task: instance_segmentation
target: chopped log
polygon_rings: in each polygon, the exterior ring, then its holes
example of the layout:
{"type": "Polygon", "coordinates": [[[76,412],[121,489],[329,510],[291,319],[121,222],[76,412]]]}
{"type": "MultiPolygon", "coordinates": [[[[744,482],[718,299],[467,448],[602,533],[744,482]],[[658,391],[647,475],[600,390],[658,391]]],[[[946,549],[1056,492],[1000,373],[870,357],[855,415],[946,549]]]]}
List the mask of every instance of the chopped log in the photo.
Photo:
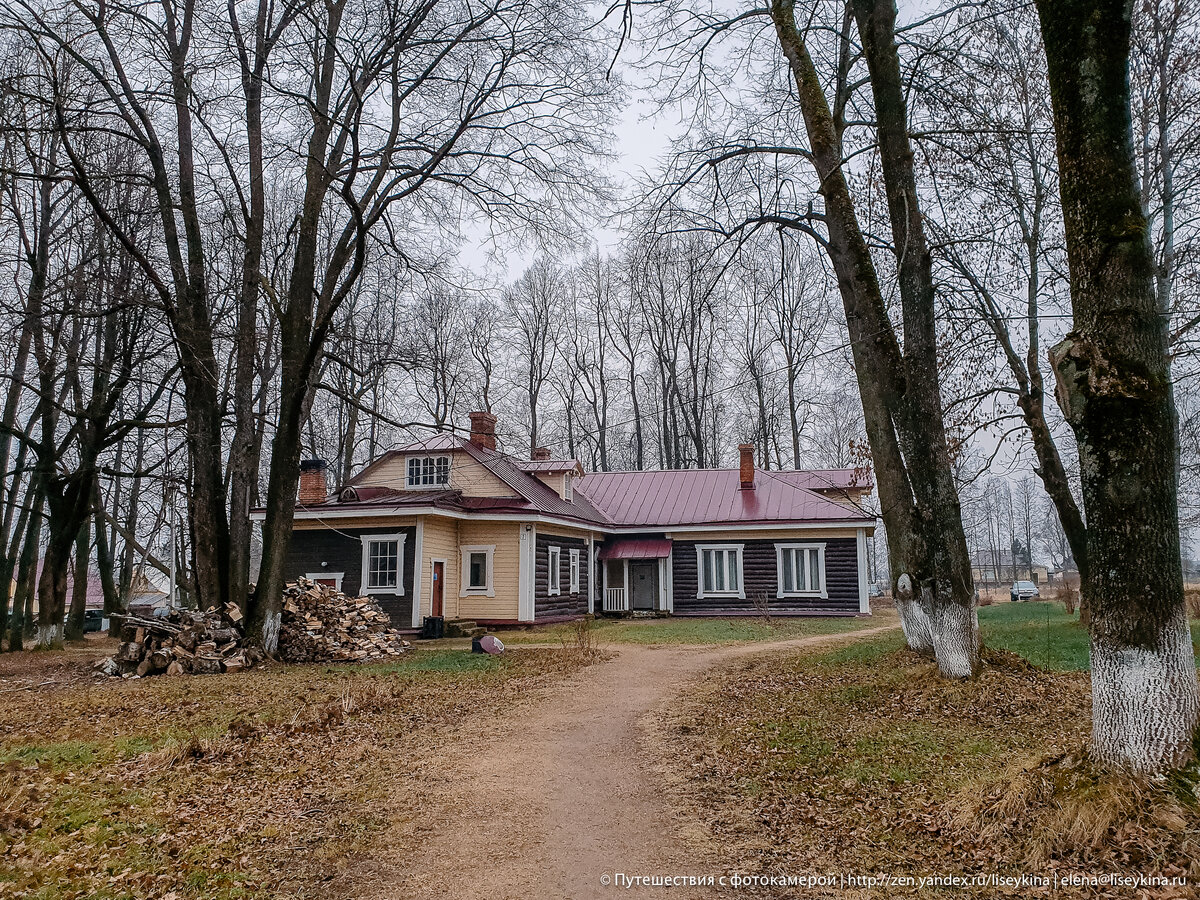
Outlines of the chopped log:
{"type": "Polygon", "coordinates": [[[173,660],[165,671],[168,676],[176,676],[185,674],[185,670],[182,664],[179,660],[173,660]]]}
{"type": "Polygon", "coordinates": [[[142,657],[143,648],[140,643],[129,641],[119,645],[117,653],[115,657],[118,661],[137,663],[142,657]]]}
{"type": "Polygon", "coordinates": [[[204,674],[217,674],[221,672],[222,668],[222,661],[220,657],[205,655],[198,655],[193,658],[191,671],[195,674],[199,675],[204,674]]]}

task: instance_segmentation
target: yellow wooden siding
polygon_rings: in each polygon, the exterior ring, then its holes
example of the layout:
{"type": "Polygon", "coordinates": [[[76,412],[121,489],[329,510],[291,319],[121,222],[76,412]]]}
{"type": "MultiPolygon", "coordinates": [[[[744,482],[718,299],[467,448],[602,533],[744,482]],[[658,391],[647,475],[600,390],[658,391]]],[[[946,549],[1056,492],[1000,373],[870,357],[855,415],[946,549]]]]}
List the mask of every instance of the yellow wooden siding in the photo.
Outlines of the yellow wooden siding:
{"type": "MultiPolygon", "coordinates": [[[[458,617],[466,619],[517,619],[519,612],[519,556],[520,524],[513,522],[471,522],[463,520],[459,523],[458,536],[459,547],[474,545],[494,545],[493,564],[493,578],[494,596],[460,596],[458,600],[458,617]]],[[[457,577],[461,579],[461,564],[457,577]]]]}
{"type": "MultiPolygon", "coordinates": [[[[461,491],[466,496],[508,497],[517,495],[512,488],[465,453],[458,451],[450,452],[451,460],[450,488],[461,491]]],[[[402,490],[406,489],[406,476],[407,456],[401,455],[384,461],[368,474],[367,478],[357,484],[360,486],[379,486],[402,490]]]]}
{"type": "Polygon", "coordinates": [[[564,484],[565,476],[561,473],[551,473],[537,472],[535,474],[538,479],[556,493],[560,498],[564,496],[565,488],[564,484]]]}
{"type": "Polygon", "coordinates": [[[432,614],[432,559],[445,559],[443,591],[444,616],[449,619],[459,618],[459,598],[460,560],[458,548],[458,522],[450,518],[435,516],[425,516],[422,536],[422,575],[420,608],[422,617],[432,614]]]}
{"type": "Polygon", "coordinates": [[[580,538],[586,541],[589,535],[595,535],[598,541],[600,538],[600,533],[586,529],[580,529],[563,526],[542,524],[538,522],[537,529],[538,536],[551,535],[580,538]]]}

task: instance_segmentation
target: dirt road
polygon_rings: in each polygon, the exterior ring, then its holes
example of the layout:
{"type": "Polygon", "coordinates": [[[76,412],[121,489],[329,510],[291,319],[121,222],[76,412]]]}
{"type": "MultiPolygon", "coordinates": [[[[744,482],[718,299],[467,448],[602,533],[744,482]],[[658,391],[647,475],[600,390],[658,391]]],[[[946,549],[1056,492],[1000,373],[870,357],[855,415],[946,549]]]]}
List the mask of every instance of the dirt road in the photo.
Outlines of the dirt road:
{"type": "Polygon", "coordinates": [[[716,871],[699,841],[689,839],[697,825],[676,820],[646,744],[646,719],[708,669],[747,655],[848,642],[897,627],[888,625],[845,634],[806,637],[768,643],[696,648],[621,646],[616,657],[589,668],[546,697],[522,709],[494,728],[469,722],[430,759],[416,761],[414,774],[422,789],[410,795],[389,834],[386,853],[355,869],[351,880],[334,879],[330,895],[375,900],[422,900],[428,898],[573,900],[634,894],[640,898],[700,896],[696,891],[625,890],[602,881],[615,875],[704,874],[716,871]]]}

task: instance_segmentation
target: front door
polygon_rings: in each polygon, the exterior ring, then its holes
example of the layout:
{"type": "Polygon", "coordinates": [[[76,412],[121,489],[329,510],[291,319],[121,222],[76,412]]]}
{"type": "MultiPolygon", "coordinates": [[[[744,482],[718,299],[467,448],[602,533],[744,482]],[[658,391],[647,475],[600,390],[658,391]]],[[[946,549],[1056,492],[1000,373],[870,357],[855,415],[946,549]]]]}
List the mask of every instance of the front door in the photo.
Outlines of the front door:
{"type": "Polygon", "coordinates": [[[444,587],[444,562],[435,560],[432,564],[432,578],[431,615],[435,617],[443,617],[444,587]]]}
{"type": "Polygon", "coordinates": [[[652,561],[636,561],[630,563],[631,599],[631,610],[655,610],[658,606],[658,563],[656,559],[652,561]]]}

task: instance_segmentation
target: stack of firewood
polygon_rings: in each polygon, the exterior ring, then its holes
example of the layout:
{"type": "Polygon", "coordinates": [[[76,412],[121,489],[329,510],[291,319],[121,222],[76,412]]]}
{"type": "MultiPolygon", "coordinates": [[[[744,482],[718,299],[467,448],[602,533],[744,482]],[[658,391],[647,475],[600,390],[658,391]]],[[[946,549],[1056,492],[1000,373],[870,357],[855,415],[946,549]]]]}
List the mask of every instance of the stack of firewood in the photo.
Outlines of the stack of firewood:
{"type": "MultiPolygon", "coordinates": [[[[263,660],[261,650],[243,645],[243,614],[236,604],[230,603],[221,611],[172,610],[165,618],[127,615],[121,619],[121,641],[116,654],[97,663],[96,674],[127,677],[156,675],[209,674],[241,671],[263,660]]],[[[278,653],[287,662],[369,661],[399,655],[411,646],[390,624],[389,616],[369,597],[351,598],[334,589],[302,578],[284,590],[278,653]]]]}
{"type": "Polygon", "coordinates": [[[250,667],[263,658],[257,649],[243,647],[242,612],[236,605],[231,603],[222,611],[205,611],[173,610],[165,617],[122,616],[120,632],[121,642],[114,656],[100,661],[96,667],[98,673],[106,675],[133,676],[232,673],[250,667]]]}
{"type": "Polygon", "coordinates": [[[352,598],[335,589],[302,578],[284,589],[282,621],[279,640],[279,653],[284,660],[292,662],[339,661],[360,661],[378,659],[401,654],[411,645],[391,626],[389,616],[369,597],[352,598]]]}

